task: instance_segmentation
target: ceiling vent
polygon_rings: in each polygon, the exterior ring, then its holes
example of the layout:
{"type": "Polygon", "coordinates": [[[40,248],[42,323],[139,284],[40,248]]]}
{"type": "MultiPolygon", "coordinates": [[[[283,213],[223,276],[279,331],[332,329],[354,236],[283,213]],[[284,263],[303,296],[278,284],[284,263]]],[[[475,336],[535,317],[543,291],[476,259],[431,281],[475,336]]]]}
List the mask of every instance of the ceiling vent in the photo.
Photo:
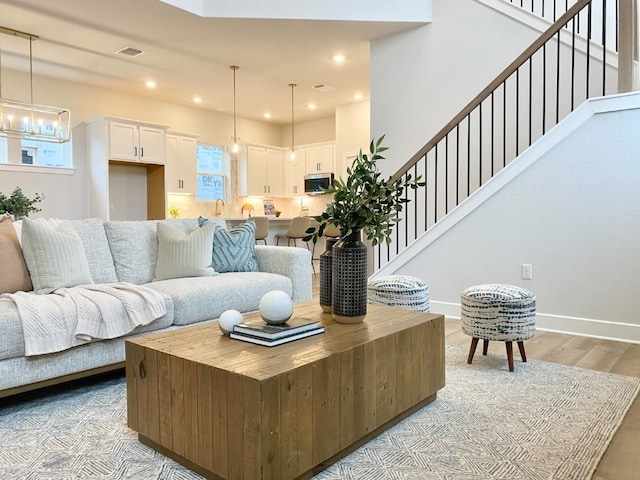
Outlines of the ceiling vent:
{"type": "Polygon", "coordinates": [[[144,51],[131,47],[126,47],[114,53],[131,57],[135,57],[140,55],[144,53],[144,51]]]}
{"type": "Polygon", "coordinates": [[[326,92],[334,90],[335,88],[329,85],[323,84],[315,84],[317,85],[313,85],[312,88],[322,92],[326,92]]]}

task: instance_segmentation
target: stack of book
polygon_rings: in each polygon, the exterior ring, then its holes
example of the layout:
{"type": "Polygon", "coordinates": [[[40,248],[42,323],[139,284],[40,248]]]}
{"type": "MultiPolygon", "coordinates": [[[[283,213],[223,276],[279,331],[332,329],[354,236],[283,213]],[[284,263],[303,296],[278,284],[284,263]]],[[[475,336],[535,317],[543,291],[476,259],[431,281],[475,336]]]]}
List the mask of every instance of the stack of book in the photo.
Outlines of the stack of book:
{"type": "Polygon", "coordinates": [[[271,325],[259,320],[243,323],[235,326],[230,338],[266,346],[273,346],[282,344],[310,336],[319,334],[324,332],[324,327],[320,325],[318,321],[300,317],[293,317],[283,324],[279,325],[271,325]]]}

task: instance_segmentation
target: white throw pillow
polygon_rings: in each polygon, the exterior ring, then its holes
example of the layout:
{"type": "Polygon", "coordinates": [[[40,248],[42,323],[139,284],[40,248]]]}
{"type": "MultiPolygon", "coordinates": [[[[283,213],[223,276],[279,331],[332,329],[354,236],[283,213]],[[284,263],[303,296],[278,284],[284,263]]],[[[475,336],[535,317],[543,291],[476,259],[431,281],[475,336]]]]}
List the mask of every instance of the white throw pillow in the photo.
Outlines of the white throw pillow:
{"type": "Polygon", "coordinates": [[[93,283],[82,241],[69,219],[56,222],[46,222],[23,218],[21,233],[23,253],[30,275],[35,293],[40,294],[50,293],[59,288],[93,283]]]}
{"type": "Polygon", "coordinates": [[[157,225],[158,255],[155,271],[154,281],[185,277],[210,276],[217,274],[212,267],[212,250],[214,231],[214,224],[193,231],[187,234],[180,230],[160,221],[157,225]]]}

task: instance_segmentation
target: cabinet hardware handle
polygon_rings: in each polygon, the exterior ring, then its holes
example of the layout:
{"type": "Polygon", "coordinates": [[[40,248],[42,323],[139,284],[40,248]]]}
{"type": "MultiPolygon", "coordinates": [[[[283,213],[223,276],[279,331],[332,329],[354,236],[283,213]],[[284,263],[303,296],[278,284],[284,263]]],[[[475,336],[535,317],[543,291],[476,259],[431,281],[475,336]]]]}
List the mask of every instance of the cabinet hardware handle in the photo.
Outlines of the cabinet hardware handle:
{"type": "Polygon", "coordinates": [[[146,368],[143,360],[139,364],[139,375],[141,379],[145,379],[146,375],[146,368]]]}
{"type": "Polygon", "coordinates": [[[141,157],[145,156],[144,155],[144,148],[142,147],[140,148],[141,152],[141,157]]]}
{"type": "Polygon", "coordinates": [[[138,155],[137,148],[138,147],[134,146],[134,156],[137,157],[138,155]]]}

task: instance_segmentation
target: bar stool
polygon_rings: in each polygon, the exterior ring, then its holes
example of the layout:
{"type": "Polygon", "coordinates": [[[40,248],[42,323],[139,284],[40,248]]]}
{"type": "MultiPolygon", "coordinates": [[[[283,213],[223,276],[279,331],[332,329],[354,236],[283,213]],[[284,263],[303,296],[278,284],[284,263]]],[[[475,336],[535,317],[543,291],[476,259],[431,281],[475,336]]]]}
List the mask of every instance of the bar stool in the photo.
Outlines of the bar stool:
{"type": "MultiPolygon", "coordinates": [[[[291,220],[287,232],[283,234],[276,234],[276,245],[280,245],[279,244],[280,239],[287,238],[287,246],[291,246],[291,240],[293,240],[293,246],[297,246],[297,240],[303,238],[307,235],[306,231],[310,225],[310,217],[296,217],[291,220]]],[[[307,246],[307,250],[309,248],[308,242],[305,242],[307,246]]]]}
{"type": "Polygon", "coordinates": [[[269,234],[269,221],[268,217],[264,216],[265,217],[252,217],[252,220],[254,220],[256,226],[255,231],[255,238],[256,242],[262,240],[266,246],[267,244],[267,238],[269,234]]]}

